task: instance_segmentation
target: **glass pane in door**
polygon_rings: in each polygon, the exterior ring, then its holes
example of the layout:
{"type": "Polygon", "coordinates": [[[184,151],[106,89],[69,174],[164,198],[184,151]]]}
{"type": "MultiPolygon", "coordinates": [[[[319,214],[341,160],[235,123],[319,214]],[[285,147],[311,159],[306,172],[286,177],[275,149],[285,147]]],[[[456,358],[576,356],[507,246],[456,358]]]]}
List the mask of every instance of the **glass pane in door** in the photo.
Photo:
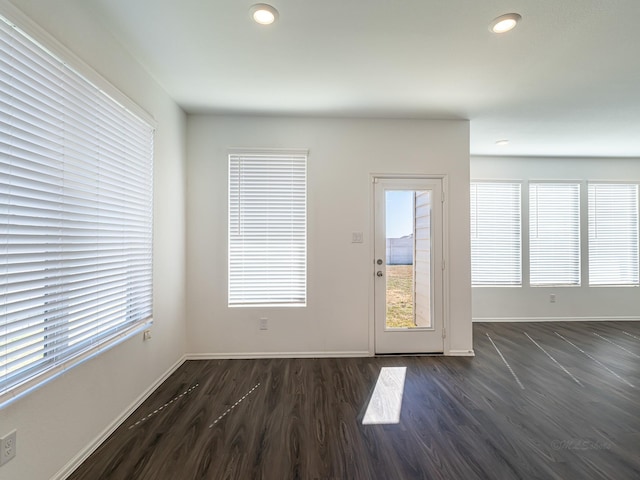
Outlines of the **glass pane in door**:
{"type": "Polygon", "coordinates": [[[413,190],[386,190],[385,195],[386,262],[386,329],[431,327],[431,233],[431,210],[432,192],[428,190],[421,191],[413,190]]]}

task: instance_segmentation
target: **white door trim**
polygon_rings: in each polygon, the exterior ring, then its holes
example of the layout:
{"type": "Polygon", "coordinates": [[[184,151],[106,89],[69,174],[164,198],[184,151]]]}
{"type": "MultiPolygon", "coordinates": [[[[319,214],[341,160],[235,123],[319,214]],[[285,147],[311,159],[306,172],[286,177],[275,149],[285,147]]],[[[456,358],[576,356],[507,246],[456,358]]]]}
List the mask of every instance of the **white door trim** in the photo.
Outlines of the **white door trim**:
{"type": "Polygon", "coordinates": [[[442,189],[444,200],[442,204],[442,257],[445,267],[442,273],[442,314],[444,340],[443,345],[443,355],[452,355],[450,340],[450,279],[449,272],[450,268],[449,247],[449,190],[447,174],[422,174],[400,173],[369,173],[369,252],[368,259],[370,263],[369,268],[369,320],[368,324],[369,342],[368,352],[370,356],[375,356],[375,256],[375,198],[374,194],[375,186],[375,179],[440,179],[442,183],[442,189]]]}

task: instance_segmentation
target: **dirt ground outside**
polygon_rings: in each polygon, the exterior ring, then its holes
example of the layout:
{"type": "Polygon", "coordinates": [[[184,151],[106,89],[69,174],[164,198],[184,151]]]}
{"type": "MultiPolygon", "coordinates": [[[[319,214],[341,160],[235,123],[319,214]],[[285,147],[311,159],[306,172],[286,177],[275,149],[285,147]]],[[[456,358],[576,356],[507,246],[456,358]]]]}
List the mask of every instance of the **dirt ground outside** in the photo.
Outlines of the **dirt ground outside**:
{"type": "Polygon", "coordinates": [[[387,312],[386,321],[388,327],[415,327],[415,322],[413,308],[413,265],[386,265],[387,291],[387,312]]]}

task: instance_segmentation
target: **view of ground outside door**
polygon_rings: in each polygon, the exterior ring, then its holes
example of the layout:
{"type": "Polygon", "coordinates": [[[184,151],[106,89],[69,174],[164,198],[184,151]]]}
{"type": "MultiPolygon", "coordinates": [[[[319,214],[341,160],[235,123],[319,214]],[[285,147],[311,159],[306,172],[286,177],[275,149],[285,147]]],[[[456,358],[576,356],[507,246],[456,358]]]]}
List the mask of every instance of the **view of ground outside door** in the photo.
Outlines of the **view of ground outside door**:
{"type": "Polygon", "coordinates": [[[374,182],[374,210],[375,313],[375,354],[412,353],[442,353],[444,348],[443,331],[443,265],[442,253],[443,211],[442,178],[387,178],[375,177],[374,182]]]}

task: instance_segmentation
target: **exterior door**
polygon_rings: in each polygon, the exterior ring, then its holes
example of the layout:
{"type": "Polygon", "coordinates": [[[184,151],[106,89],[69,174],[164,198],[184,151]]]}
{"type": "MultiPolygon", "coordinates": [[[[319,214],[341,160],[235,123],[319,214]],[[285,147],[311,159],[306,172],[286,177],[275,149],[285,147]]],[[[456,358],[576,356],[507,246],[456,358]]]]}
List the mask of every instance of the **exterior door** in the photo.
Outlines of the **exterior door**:
{"type": "Polygon", "coordinates": [[[374,178],[374,219],[375,225],[374,254],[375,354],[410,353],[442,353],[444,344],[443,335],[443,240],[443,209],[442,178],[374,178]]]}

